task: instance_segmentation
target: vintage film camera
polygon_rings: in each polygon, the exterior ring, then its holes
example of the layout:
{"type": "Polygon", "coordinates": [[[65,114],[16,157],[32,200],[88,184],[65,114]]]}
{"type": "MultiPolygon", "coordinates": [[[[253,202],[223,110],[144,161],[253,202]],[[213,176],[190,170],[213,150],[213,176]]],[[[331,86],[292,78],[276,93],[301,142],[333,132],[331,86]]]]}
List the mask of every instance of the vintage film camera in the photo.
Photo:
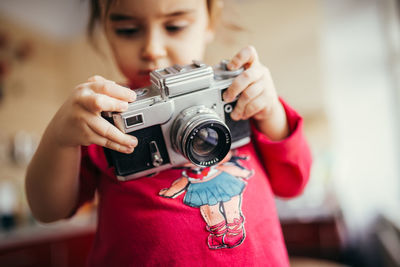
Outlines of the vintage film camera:
{"type": "Polygon", "coordinates": [[[114,112],[103,112],[103,117],[116,126],[123,132],[137,137],[138,145],[132,154],[125,154],[105,148],[106,157],[110,165],[114,167],[118,179],[124,181],[145,176],[176,166],[189,162],[201,167],[206,167],[214,165],[221,161],[226,156],[230,149],[242,146],[250,141],[250,128],[248,120],[233,121],[229,115],[238,100],[228,103],[223,101],[222,94],[231,84],[234,78],[244,70],[227,71],[226,60],[213,67],[195,60],[192,64],[182,66],[178,65],[156,70],[150,73],[152,86],[136,89],[137,100],[129,104],[128,110],[122,113],[114,112]]]}

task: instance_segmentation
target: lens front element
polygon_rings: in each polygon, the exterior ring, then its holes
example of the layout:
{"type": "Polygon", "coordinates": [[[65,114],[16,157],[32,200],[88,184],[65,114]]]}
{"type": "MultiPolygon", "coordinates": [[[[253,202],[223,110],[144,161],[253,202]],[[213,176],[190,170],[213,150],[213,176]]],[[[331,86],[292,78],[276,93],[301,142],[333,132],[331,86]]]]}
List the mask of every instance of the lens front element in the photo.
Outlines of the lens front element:
{"type": "Polygon", "coordinates": [[[202,128],[202,129],[198,131],[193,140],[193,152],[200,156],[205,156],[211,153],[217,148],[218,142],[218,135],[216,131],[211,128],[202,128]]]}
{"type": "Polygon", "coordinates": [[[195,106],[181,112],[173,124],[171,132],[171,140],[176,151],[178,151],[194,164],[198,166],[206,167],[214,165],[224,159],[230,149],[231,143],[231,135],[229,129],[226,125],[215,112],[203,106],[195,106]]]}

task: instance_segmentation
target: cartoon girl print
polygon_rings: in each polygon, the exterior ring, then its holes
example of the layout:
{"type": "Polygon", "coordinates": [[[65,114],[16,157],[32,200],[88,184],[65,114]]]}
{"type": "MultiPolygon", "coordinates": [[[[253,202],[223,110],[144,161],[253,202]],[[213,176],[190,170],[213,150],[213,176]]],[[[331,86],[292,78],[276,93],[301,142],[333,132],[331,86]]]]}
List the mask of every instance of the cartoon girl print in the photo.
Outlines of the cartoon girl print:
{"type": "Polygon", "coordinates": [[[248,156],[237,156],[230,152],[223,162],[216,166],[204,168],[197,167],[191,164],[178,168],[183,169],[182,176],[173,182],[171,186],[160,191],[159,195],[166,198],[175,198],[186,191],[183,201],[186,205],[193,207],[199,208],[202,216],[207,225],[206,228],[209,233],[207,240],[209,249],[232,248],[238,246],[245,240],[244,218],[241,208],[243,191],[247,183],[242,179],[249,179],[255,171],[242,167],[241,160],[248,160],[248,156]]]}

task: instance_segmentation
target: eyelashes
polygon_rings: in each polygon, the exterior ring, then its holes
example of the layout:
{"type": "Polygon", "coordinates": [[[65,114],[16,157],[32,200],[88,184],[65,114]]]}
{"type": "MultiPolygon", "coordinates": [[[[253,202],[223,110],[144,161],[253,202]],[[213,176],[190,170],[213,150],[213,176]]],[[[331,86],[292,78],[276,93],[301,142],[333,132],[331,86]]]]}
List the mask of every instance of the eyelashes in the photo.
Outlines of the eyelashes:
{"type": "Polygon", "coordinates": [[[186,30],[187,25],[181,26],[183,25],[167,25],[169,26],[165,26],[166,31],[170,33],[177,33],[184,30],[185,28],[186,30]]]}
{"type": "MultiPolygon", "coordinates": [[[[126,38],[134,37],[138,36],[143,33],[145,29],[144,29],[140,27],[121,27],[119,28],[115,28],[114,30],[116,35],[126,38]]],[[[164,29],[168,34],[172,35],[177,34],[184,31],[184,30],[188,28],[189,25],[180,23],[180,24],[173,25],[175,24],[166,25],[165,24],[164,29]]]]}
{"type": "Polygon", "coordinates": [[[116,28],[115,31],[116,35],[124,37],[129,37],[137,35],[139,33],[139,29],[137,28],[116,28]]]}

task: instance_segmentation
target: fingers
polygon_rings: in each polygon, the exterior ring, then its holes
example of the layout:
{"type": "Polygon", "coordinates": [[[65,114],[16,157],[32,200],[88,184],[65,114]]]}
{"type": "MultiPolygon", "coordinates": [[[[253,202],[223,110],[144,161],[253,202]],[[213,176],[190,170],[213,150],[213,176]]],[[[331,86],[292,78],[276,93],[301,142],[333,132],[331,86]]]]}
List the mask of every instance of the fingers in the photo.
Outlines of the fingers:
{"type": "Polygon", "coordinates": [[[92,132],[92,142],[89,142],[96,144],[100,146],[106,147],[113,150],[123,153],[128,154],[132,153],[134,151],[134,147],[122,145],[120,143],[112,141],[94,132],[92,132]]]}
{"type": "Polygon", "coordinates": [[[69,122],[70,128],[73,128],[76,133],[67,135],[74,137],[79,145],[85,145],[96,144],[100,146],[106,147],[122,153],[132,153],[138,142],[135,137],[123,133],[104,119],[87,111],[83,107],[78,107],[77,114],[72,118],[73,120],[69,122]]]}
{"type": "Polygon", "coordinates": [[[253,99],[246,105],[242,113],[241,118],[241,119],[246,120],[265,109],[267,105],[265,97],[260,96],[253,99]]]}
{"type": "Polygon", "coordinates": [[[133,148],[137,146],[138,140],[133,136],[123,133],[113,125],[106,121],[103,117],[93,116],[88,122],[88,127],[94,132],[102,138],[97,144],[106,147],[119,151],[122,149],[129,150],[129,149],[133,151],[133,148]]]}
{"type": "Polygon", "coordinates": [[[115,111],[120,112],[125,111],[128,107],[128,102],[133,102],[136,98],[136,94],[130,89],[119,85],[112,81],[107,80],[100,76],[94,76],[89,78],[88,82],[82,84],[77,87],[77,91],[75,95],[76,98],[75,101],[84,107],[86,110],[97,113],[103,111],[115,111]]]}
{"type": "Polygon", "coordinates": [[[264,68],[262,67],[253,67],[246,70],[234,79],[234,80],[230,86],[225,92],[223,96],[224,100],[224,101],[229,102],[233,101],[238,95],[253,83],[257,81],[263,76],[264,72],[264,68]]]}
{"type": "Polygon", "coordinates": [[[63,131],[66,137],[64,138],[70,141],[66,143],[84,145],[95,144],[115,150],[124,153],[132,153],[138,142],[137,138],[123,133],[113,125],[99,115],[101,111],[113,111],[120,112],[125,111],[128,107],[128,101],[134,101],[136,94],[129,89],[107,80],[100,76],[93,76],[86,83],[80,84],[66,103],[63,111],[65,119],[65,125],[69,125],[63,131]]]}
{"type": "Polygon", "coordinates": [[[95,92],[101,94],[107,95],[114,98],[129,102],[133,102],[136,98],[136,95],[134,91],[129,88],[119,85],[113,81],[107,80],[100,76],[94,76],[90,78],[89,78],[88,82],[85,85],[95,92]]]}
{"type": "Polygon", "coordinates": [[[237,120],[243,119],[243,116],[245,112],[246,108],[246,106],[262,95],[263,91],[263,85],[261,81],[259,81],[252,84],[244,91],[242,93],[236,104],[235,108],[231,114],[232,119],[237,120]]]}
{"type": "Polygon", "coordinates": [[[101,94],[107,95],[114,98],[129,102],[132,102],[136,100],[136,95],[134,91],[129,88],[121,86],[115,83],[105,82],[96,82],[89,84],[90,88],[95,92],[101,94]]]}
{"type": "Polygon", "coordinates": [[[91,112],[98,113],[102,111],[111,111],[122,112],[128,109],[128,102],[122,101],[103,94],[94,93],[90,91],[89,92],[85,91],[79,97],[79,103],[87,110],[91,112]]]}
{"type": "Polygon", "coordinates": [[[234,111],[231,114],[232,119],[237,120],[244,120],[248,119],[253,116],[262,111],[267,107],[266,99],[264,96],[265,92],[262,92],[262,94],[256,97],[255,97],[249,101],[241,107],[235,107],[234,111]]]}
{"type": "MultiPolygon", "coordinates": [[[[95,75],[93,76],[88,79],[88,82],[97,82],[95,81],[99,82],[103,82],[108,80],[103,77],[99,75],[95,75]]],[[[109,82],[114,82],[112,81],[111,81],[109,82]]]]}
{"type": "Polygon", "coordinates": [[[234,110],[231,114],[232,119],[237,120],[246,120],[252,117],[256,119],[261,119],[265,117],[270,115],[279,102],[278,98],[276,94],[273,90],[266,90],[262,89],[260,90],[258,86],[262,86],[262,82],[251,87],[258,87],[253,89],[247,88],[250,89],[249,96],[251,93],[251,97],[242,99],[242,96],[240,97],[234,110]],[[261,92],[257,95],[256,94],[257,92],[261,92]]]}
{"type": "Polygon", "coordinates": [[[230,86],[224,93],[223,98],[225,102],[231,102],[238,98],[234,111],[231,114],[232,119],[236,120],[245,119],[249,119],[250,117],[259,118],[265,118],[275,106],[276,102],[279,102],[278,97],[269,70],[259,62],[257,52],[253,46],[247,46],[241,50],[232,58],[227,67],[232,70],[244,67],[245,71],[235,78],[230,86]]]}
{"type": "Polygon", "coordinates": [[[256,49],[252,46],[247,46],[238,52],[231,60],[227,65],[228,69],[232,70],[237,69],[243,66],[246,68],[250,67],[255,61],[258,61],[258,55],[256,49]]]}

